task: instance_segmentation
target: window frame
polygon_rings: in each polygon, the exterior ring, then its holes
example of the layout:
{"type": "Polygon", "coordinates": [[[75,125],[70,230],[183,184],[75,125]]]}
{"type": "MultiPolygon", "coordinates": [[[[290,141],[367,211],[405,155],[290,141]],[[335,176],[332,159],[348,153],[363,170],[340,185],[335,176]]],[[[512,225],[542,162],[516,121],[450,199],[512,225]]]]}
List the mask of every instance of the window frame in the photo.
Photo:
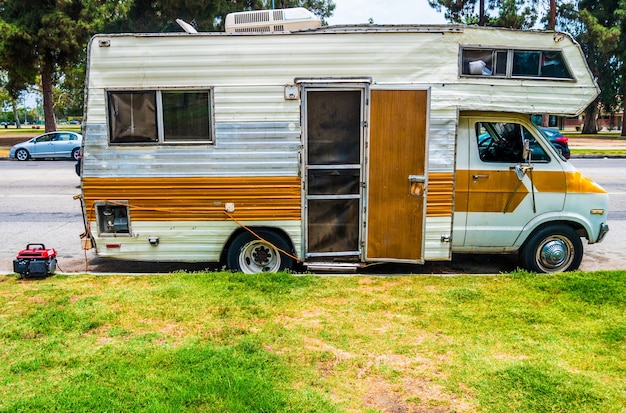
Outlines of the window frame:
{"type": "MultiPolygon", "coordinates": [[[[460,78],[497,78],[501,79],[555,81],[575,82],[576,79],[566,58],[563,53],[562,49],[546,48],[531,48],[513,47],[497,46],[489,47],[478,45],[460,45],[459,50],[458,72],[460,78]],[[525,74],[514,75],[515,61],[515,54],[521,52],[536,53],[540,53],[540,58],[549,53],[558,53],[561,59],[569,77],[561,77],[545,76],[540,73],[541,65],[537,67],[539,73],[537,76],[525,74]],[[465,72],[465,53],[467,51],[488,53],[491,52],[492,60],[496,60],[496,54],[506,52],[506,66],[505,73],[501,75],[501,70],[497,70],[497,73],[485,74],[471,74],[469,68],[465,72]]],[[[488,69],[492,71],[493,65],[488,69]]]]}
{"type": "Polygon", "coordinates": [[[169,87],[147,88],[113,88],[105,90],[105,100],[107,127],[108,145],[113,146],[130,146],[134,145],[141,146],[168,145],[215,145],[215,121],[214,98],[214,87],[210,86],[208,87],[169,87]],[[155,103],[156,140],[152,141],[120,142],[113,142],[113,130],[112,117],[110,105],[112,96],[117,93],[134,93],[154,93],[155,103]],[[193,93],[204,92],[208,95],[208,137],[205,139],[193,140],[169,140],[165,138],[165,133],[163,99],[163,94],[169,92],[189,92],[193,93]]]}

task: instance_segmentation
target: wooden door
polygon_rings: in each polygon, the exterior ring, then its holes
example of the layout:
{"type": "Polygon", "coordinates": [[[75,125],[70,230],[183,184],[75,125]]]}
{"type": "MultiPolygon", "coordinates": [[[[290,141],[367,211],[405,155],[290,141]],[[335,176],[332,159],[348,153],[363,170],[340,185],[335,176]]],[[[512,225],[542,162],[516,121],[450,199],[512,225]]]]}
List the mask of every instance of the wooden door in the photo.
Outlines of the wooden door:
{"type": "Polygon", "coordinates": [[[427,181],[426,160],[428,101],[428,90],[371,90],[369,160],[367,189],[368,193],[367,212],[367,261],[379,260],[406,262],[423,262],[423,235],[427,181]]]}

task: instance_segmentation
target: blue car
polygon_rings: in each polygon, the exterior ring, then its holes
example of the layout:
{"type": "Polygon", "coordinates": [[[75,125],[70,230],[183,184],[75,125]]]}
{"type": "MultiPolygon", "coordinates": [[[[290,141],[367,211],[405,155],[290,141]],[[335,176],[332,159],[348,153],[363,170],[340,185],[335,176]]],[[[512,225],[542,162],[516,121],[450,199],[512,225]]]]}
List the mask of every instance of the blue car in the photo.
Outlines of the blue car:
{"type": "Polygon", "coordinates": [[[82,135],[76,132],[62,131],[57,131],[43,134],[24,142],[16,144],[10,149],[9,156],[12,159],[16,159],[22,161],[26,161],[30,159],[57,158],[69,158],[77,160],[82,141],[82,135]]]}

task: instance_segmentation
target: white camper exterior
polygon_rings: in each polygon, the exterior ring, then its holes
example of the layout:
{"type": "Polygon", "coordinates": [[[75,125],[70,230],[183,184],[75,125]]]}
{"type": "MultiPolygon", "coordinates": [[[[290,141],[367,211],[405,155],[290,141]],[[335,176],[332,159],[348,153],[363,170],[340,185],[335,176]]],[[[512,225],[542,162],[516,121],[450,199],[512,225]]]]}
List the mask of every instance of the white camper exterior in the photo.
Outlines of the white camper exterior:
{"type": "Polygon", "coordinates": [[[89,44],[88,71],[82,168],[82,192],[88,237],[99,256],[152,261],[223,261],[231,268],[247,272],[272,271],[291,267],[297,260],[311,267],[357,265],[383,261],[422,263],[429,260],[450,260],[452,252],[498,253],[519,251],[524,265],[532,270],[552,272],[577,268],[582,256],[581,236],[591,243],[600,241],[606,232],[607,195],[600,187],[580,175],[544,138],[529,120],[529,114],[546,113],[575,116],[597,96],[598,90],[578,46],[567,34],[458,26],[363,26],[324,27],[289,33],[233,33],[96,35],[89,44]],[[500,131],[517,127],[520,147],[525,140],[535,150],[531,158],[489,160],[481,152],[495,150],[500,131]]]}

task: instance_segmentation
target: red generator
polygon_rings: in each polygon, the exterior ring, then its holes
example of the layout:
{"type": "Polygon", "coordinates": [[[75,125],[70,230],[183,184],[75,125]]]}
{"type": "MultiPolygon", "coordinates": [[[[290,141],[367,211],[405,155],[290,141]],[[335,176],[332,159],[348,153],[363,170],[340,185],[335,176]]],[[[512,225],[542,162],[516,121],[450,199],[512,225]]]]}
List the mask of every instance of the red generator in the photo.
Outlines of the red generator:
{"type": "Polygon", "coordinates": [[[57,254],[55,249],[51,248],[46,248],[44,244],[39,244],[34,243],[30,244],[27,244],[26,248],[18,253],[17,257],[13,262],[13,268],[14,272],[20,274],[21,277],[28,277],[32,276],[37,277],[44,277],[54,273],[56,269],[57,260],[56,257],[57,254]]]}

